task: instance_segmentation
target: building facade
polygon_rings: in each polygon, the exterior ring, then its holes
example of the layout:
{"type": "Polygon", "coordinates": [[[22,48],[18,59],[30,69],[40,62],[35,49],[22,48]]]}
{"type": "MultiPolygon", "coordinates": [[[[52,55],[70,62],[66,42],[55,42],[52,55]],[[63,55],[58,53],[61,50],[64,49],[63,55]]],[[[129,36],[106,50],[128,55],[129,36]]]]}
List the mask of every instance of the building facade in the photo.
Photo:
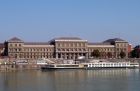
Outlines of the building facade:
{"type": "Polygon", "coordinates": [[[20,59],[22,58],[27,59],[31,59],[48,58],[65,59],[75,59],[73,60],[80,58],[78,57],[90,58],[94,58],[93,52],[96,50],[98,50],[100,54],[99,57],[100,58],[120,58],[120,52],[124,52],[126,54],[125,56],[127,59],[128,55],[128,42],[124,40],[118,38],[110,39],[100,43],[91,43],[86,40],[81,39],[76,37],[62,37],[53,39],[48,42],[25,42],[18,38],[15,37],[9,40],[4,43],[5,49],[4,54],[7,56],[14,58],[20,59]]]}

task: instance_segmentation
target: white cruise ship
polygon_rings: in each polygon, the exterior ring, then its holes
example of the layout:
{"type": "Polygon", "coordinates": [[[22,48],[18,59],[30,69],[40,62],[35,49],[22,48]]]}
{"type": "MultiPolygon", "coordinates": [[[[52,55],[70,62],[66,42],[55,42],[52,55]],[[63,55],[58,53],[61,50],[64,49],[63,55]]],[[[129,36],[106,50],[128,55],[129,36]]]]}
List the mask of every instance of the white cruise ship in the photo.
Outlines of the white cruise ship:
{"type": "Polygon", "coordinates": [[[104,68],[139,68],[139,63],[133,62],[134,63],[130,62],[94,62],[92,63],[87,63],[73,64],[48,64],[41,67],[43,69],[89,69],[104,68]]]}
{"type": "Polygon", "coordinates": [[[139,63],[134,62],[136,63],[129,62],[96,62],[94,63],[84,63],[84,68],[90,69],[94,68],[92,69],[97,68],[139,68],[139,63]]]}

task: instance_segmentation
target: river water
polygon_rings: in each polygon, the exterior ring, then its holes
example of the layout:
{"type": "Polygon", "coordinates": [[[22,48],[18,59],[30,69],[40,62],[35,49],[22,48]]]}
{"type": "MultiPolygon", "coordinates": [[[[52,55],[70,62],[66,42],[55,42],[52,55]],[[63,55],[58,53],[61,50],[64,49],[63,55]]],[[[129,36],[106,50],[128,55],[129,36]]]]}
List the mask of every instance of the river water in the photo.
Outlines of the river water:
{"type": "Polygon", "coordinates": [[[10,71],[1,71],[0,74],[0,91],[140,91],[140,73],[139,69],[106,69],[108,70],[102,69],[104,70],[62,70],[48,71],[34,70],[30,70],[10,71]]]}

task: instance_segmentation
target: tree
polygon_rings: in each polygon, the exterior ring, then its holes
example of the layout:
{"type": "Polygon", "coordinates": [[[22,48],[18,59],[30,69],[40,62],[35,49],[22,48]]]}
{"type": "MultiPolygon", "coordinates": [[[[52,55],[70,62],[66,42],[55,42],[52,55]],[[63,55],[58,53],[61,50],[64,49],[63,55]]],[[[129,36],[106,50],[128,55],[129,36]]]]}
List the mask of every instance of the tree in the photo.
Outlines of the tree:
{"type": "Polygon", "coordinates": [[[137,54],[136,50],[132,50],[130,54],[130,57],[133,58],[137,58],[137,54]]]}
{"type": "Polygon", "coordinates": [[[102,58],[106,58],[106,52],[100,52],[100,57],[102,58]]]}
{"type": "Polygon", "coordinates": [[[122,51],[120,53],[120,57],[123,58],[126,56],[126,53],[122,51]]]}
{"type": "Polygon", "coordinates": [[[97,58],[100,57],[100,53],[99,50],[95,50],[92,52],[92,56],[97,58]]]}
{"type": "Polygon", "coordinates": [[[140,58],[140,45],[137,46],[133,49],[135,50],[132,50],[130,54],[132,58],[140,58]]]}
{"type": "Polygon", "coordinates": [[[110,52],[107,53],[108,58],[111,58],[112,57],[112,53],[110,52]]]}

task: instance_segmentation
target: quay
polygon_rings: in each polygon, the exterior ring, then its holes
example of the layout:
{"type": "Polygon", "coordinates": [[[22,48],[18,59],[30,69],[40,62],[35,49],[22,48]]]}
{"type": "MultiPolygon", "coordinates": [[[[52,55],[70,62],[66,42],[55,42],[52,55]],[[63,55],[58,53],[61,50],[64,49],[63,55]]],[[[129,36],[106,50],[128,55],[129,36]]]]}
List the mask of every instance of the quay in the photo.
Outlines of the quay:
{"type": "MultiPolygon", "coordinates": [[[[43,60],[36,61],[38,60],[30,60],[23,62],[22,62],[23,60],[20,62],[16,60],[18,62],[16,62],[13,60],[5,61],[5,59],[1,59],[0,62],[0,70],[37,70],[43,68],[45,69],[46,66],[60,66],[57,68],[69,68],[82,69],[86,67],[91,68],[96,67],[96,68],[100,67],[105,68],[111,68],[111,64],[112,66],[116,66],[116,68],[120,68],[119,67],[121,68],[121,66],[119,66],[119,63],[121,63],[126,66],[130,65],[128,64],[129,62],[134,63],[139,63],[140,65],[140,59],[98,59],[98,60],[102,61],[100,62],[90,63],[88,62],[92,62],[91,59],[85,60],[88,61],[83,63],[77,62],[77,64],[75,64],[71,62],[68,60],[61,60],[61,61],[57,59],[54,60],[53,58],[53,61],[46,59],[48,60],[43,59],[43,60]],[[105,67],[102,66],[104,65],[105,67]],[[64,66],[66,67],[63,67],[64,66]]],[[[94,58],[94,61],[98,61],[97,60],[96,58],[96,60],[94,58]]]]}

